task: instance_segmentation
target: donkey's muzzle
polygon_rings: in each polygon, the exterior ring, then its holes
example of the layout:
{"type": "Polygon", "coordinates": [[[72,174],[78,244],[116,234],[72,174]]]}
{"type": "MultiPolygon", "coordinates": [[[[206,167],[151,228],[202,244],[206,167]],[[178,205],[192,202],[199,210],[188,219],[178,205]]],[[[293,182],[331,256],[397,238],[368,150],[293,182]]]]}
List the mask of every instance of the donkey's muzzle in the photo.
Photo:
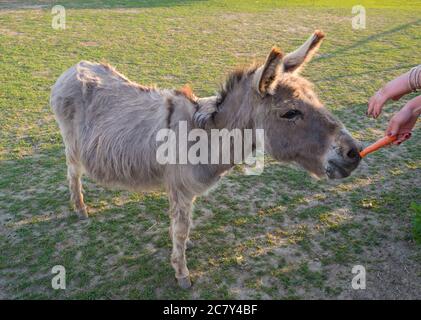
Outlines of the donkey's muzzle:
{"type": "Polygon", "coordinates": [[[361,160],[360,152],[362,148],[360,144],[352,138],[348,136],[345,143],[339,148],[340,152],[334,157],[328,160],[328,165],[326,171],[327,176],[331,179],[339,179],[347,177],[357,168],[361,160]]]}
{"type": "Polygon", "coordinates": [[[358,165],[359,161],[356,163],[351,164],[340,161],[329,160],[328,163],[329,164],[326,170],[326,172],[327,176],[331,179],[339,179],[348,177],[352,172],[358,165]]]}

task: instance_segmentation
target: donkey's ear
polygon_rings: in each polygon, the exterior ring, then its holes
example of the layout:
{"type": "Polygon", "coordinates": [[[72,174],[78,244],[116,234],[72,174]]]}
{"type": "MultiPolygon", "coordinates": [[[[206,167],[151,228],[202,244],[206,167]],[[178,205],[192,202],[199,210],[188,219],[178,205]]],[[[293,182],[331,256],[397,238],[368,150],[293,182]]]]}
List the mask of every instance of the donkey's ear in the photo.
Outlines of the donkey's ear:
{"type": "Polygon", "coordinates": [[[272,86],[280,75],[281,73],[282,65],[281,61],[283,56],[283,54],[280,49],[274,47],[269,54],[263,66],[259,67],[256,71],[253,78],[253,85],[256,90],[263,96],[271,92],[272,86]]]}
{"type": "Polygon", "coordinates": [[[299,72],[305,64],[306,62],[310,61],[313,56],[317,51],[325,35],[322,31],[316,30],[307,40],[304,44],[294,51],[286,55],[283,61],[285,72],[299,72]]]}

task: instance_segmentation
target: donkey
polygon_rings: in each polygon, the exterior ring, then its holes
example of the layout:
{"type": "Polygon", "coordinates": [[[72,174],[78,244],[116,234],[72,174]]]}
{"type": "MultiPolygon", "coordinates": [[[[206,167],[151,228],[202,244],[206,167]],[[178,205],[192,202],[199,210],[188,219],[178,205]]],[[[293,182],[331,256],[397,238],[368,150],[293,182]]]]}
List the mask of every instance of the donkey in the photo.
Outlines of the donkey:
{"type": "Polygon", "coordinates": [[[311,83],[298,74],[318,49],[324,37],[323,31],[315,31],[301,47],[285,56],[277,47],[273,47],[263,64],[257,64],[231,72],[217,94],[206,98],[198,98],[189,90],[161,89],[139,85],[131,81],[108,65],[82,61],[63,73],[52,88],[50,103],[64,140],[70,193],[77,213],[84,218],[88,217],[82,194],[81,176],[84,172],[102,185],[136,191],[145,191],[159,188],[167,192],[170,205],[170,233],[173,243],[171,262],[179,285],[183,288],[191,287],[191,283],[186,262],[186,247],[189,242],[192,205],[195,197],[202,194],[218,181],[234,164],[161,164],[155,159],[158,146],[156,135],[163,128],[177,129],[181,121],[186,121],[189,130],[201,128],[208,133],[211,128],[222,129],[264,129],[264,149],[278,161],[296,163],[317,177],[342,178],[349,176],[360,162],[360,147],[343,126],[322,104],[314,92],[311,83]]]}

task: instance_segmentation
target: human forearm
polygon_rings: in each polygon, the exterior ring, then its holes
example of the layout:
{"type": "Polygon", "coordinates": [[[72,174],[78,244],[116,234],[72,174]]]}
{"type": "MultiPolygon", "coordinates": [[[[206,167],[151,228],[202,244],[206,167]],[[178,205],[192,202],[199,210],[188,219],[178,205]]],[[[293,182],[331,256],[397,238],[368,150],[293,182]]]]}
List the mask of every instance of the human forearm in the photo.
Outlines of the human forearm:
{"type": "Polygon", "coordinates": [[[402,96],[418,89],[421,89],[421,65],[413,68],[409,71],[387,83],[381,90],[385,100],[393,99],[396,100],[402,96]]]}
{"type": "MultiPolygon", "coordinates": [[[[421,89],[421,65],[413,68],[409,71],[394,79],[386,84],[371,97],[368,104],[367,115],[376,118],[379,116],[385,103],[390,99],[397,100],[406,94],[417,89],[421,89]]],[[[415,109],[419,110],[419,106],[415,109]]]]}
{"type": "Polygon", "coordinates": [[[421,95],[414,98],[407,102],[406,107],[410,110],[413,115],[419,117],[421,114],[421,95]]]}
{"type": "Polygon", "coordinates": [[[409,84],[409,76],[410,72],[406,72],[408,73],[403,74],[387,83],[380,91],[385,101],[389,100],[390,99],[398,99],[402,96],[411,92],[411,88],[409,84]]]}

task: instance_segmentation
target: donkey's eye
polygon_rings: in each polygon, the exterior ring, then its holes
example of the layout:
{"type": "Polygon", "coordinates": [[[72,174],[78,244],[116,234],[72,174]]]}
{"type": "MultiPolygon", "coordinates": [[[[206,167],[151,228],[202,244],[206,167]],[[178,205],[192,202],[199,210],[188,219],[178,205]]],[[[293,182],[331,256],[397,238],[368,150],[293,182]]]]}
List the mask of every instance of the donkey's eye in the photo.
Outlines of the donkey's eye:
{"type": "Polygon", "coordinates": [[[281,118],[292,119],[294,119],[300,116],[302,116],[302,115],[301,111],[294,109],[292,109],[288,111],[282,115],[281,114],[281,118]]]}

